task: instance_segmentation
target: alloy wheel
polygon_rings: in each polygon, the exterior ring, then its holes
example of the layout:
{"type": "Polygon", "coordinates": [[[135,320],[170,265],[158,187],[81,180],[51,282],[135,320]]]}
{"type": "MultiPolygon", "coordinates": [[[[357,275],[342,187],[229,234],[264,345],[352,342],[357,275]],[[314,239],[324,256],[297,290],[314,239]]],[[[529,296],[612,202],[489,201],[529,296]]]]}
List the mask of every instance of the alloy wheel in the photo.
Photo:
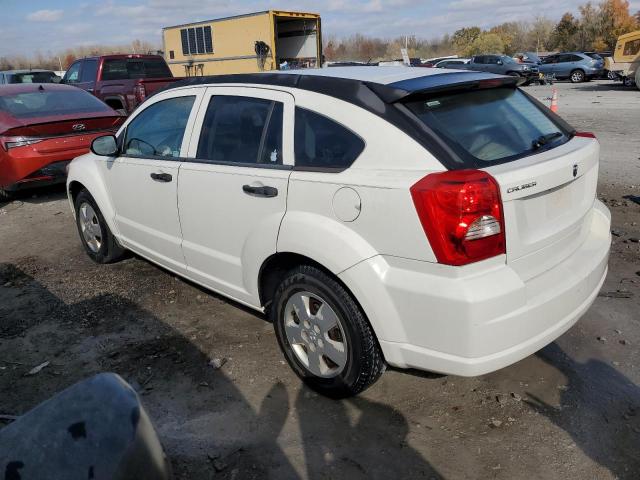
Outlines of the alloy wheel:
{"type": "Polygon", "coordinates": [[[96,253],[100,250],[102,243],[102,233],[96,213],[92,206],[88,203],[85,202],[80,205],[79,211],[79,216],[78,220],[83,237],[88,247],[92,252],[96,253]]]}
{"type": "Polygon", "coordinates": [[[293,294],[288,300],[284,310],[284,329],[289,343],[297,358],[307,370],[317,377],[330,378],[339,375],[344,369],[347,362],[348,354],[346,338],[340,318],[329,304],[323,299],[317,295],[307,291],[301,291],[293,294]]]}

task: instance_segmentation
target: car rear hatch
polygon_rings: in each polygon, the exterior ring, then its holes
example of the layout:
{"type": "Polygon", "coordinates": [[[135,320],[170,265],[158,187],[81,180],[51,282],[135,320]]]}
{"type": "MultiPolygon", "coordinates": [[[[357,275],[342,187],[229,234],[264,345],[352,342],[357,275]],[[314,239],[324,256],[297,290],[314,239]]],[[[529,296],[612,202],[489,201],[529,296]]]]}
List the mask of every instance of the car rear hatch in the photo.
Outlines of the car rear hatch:
{"type": "Polygon", "coordinates": [[[441,78],[436,89],[424,88],[406,95],[402,102],[409,112],[427,127],[429,134],[436,137],[447,145],[451,154],[445,163],[449,170],[481,170],[490,174],[498,183],[502,202],[507,263],[526,281],[557,265],[578,248],[587,236],[591,223],[591,213],[596,195],[599,158],[599,144],[592,135],[577,133],[559,117],[507,81],[459,82],[451,87],[441,78]]]}
{"type": "Polygon", "coordinates": [[[525,281],[540,274],[556,265],[578,248],[588,235],[591,219],[591,212],[596,194],[599,159],[599,143],[593,139],[576,136],[568,142],[553,149],[512,162],[494,166],[485,169],[499,182],[503,204],[506,240],[507,261],[525,281]]]}

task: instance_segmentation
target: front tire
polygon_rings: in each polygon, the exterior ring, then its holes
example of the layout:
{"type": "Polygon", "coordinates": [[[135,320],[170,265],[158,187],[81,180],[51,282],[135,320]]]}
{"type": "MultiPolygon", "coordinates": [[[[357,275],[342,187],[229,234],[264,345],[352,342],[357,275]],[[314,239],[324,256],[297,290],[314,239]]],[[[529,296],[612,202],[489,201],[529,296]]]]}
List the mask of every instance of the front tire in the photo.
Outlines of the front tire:
{"type": "Polygon", "coordinates": [[[586,77],[584,71],[580,70],[575,70],[571,72],[570,77],[570,81],[573,83],[580,83],[585,81],[586,77]]]}
{"type": "Polygon", "coordinates": [[[383,356],[374,333],[360,307],[346,289],[330,275],[313,266],[300,266],[288,272],[277,289],[269,312],[280,347],[293,371],[312,389],[331,398],[343,398],[359,394],[378,380],[385,368],[383,356]]]}
{"type": "Polygon", "coordinates": [[[86,190],[82,190],[76,197],[75,202],[76,223],[79,235],[86,252],[91,259],[97,263],[104,264],[115,262],[124,256],[125,251],[117,242],[110,230],[100,210],[92,196],[86,190]]]}

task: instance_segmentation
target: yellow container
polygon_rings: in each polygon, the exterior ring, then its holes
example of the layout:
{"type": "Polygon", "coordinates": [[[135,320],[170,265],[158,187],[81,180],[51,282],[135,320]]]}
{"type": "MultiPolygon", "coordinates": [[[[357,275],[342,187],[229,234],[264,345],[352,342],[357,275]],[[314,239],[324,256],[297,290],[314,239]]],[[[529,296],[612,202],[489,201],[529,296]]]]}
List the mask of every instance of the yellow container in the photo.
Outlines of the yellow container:
{"type": "Polygon", "coordinates": [[[165,58],[173,74],[178,77],[238,73],[249,73],[282,69],[313,68],[320,67],[322,63],[321,21],[319,14],[270,10],[261,12],[167,27],[163,28],[163,47],[165,58]]]}

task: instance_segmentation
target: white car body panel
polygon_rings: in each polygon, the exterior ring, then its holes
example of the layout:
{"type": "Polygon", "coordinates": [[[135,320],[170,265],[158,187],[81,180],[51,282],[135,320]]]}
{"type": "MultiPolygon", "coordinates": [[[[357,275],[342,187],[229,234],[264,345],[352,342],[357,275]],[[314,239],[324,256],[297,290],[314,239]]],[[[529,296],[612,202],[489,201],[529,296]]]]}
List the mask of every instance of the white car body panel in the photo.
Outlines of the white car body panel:
{"type": "MultiPolygon", "coordinates": [[[[258,282],[259,268],[268,257],[275,253],[279,227],[286,210],[288,181],[291,170],[191,162],[184,162],[180,168],[180,178],[177,197],[183,234],[182,246],[189,276],[204,285],[240,301],[259,307],[258,282]],[[244,184],[273,186],[278,189],[278,196],[271,198],[253,197],[244,193],[242,188],[244,184]]],[[[293,165],[293,127],[294,99],[291,94],[275,90],[240,87],[208,87],[197,120],[188,154],[188,158],[196,158],[200,130],[210,99],[215,96],[234,95],[274,100],[284,104],[283,117],[283,165],[293,165]]]]}
{"type": "MultiPolygon", "coordinates": [[[[460,375],[477,375],[498,369],[527,356],[552,341],[573,325],[592,303],[606,275],[610,236],[610,217],[607,208],[596,200],[599,147],[596,140],[576,137],[560,146],[525,158],[486,169],[500,184],[505,220],[506,254],[460,267],[439,264],[422,227],[408,189],[427,174],[447,169],[412,137],[367,110],[327,95],[295,88],[257,84],[228,84],[172,89],[151,98],[128,121],[153,102],[177,95],[197,94],[181,149],[181,163],[140,159],[106,159],[90,154],[75,160],[70,167],[68,184],[79,181],[93,195],[116,238],[126,247],[195,282],[256,309],[264,309],[258,289],[261,266],[275,253],[293,253],[310,258],[338,277],[362,307],[373,328],[388,364],[403,368],[416,368],[460,375]],[[195,159],[200,131],[210,94],[263,97],[284,103],[283,164],[294,166],[294,106],[306,108],[345,125],[365,141],[365,149],[348,169],[338,172],[264,168],[189,161],[195,159]],[[278,188],[277,198],[254,198],[242,192],[243,185],[257,182],[278,188]],[[170,185],[147,183],[149,171],[170,171],[176,178],[170,185]]],[[[441,69],[349,67],[309,71],[304,74],[359,78],[385,83],[442,73],[441,69]]]]}

